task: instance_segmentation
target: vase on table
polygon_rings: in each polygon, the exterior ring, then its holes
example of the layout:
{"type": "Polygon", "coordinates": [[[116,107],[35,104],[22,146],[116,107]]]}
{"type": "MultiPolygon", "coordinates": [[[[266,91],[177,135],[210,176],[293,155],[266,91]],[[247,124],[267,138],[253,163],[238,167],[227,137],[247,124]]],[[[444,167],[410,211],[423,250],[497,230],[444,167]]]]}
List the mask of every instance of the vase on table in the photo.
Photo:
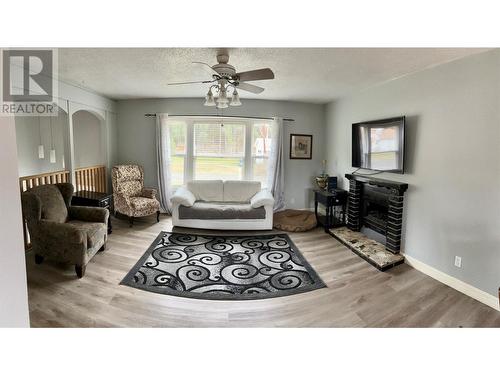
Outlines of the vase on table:
{"type": "Polygon", "coordinates": [[[328,178],[329,177],[327,174],[323,174],[319,176],[317,176],[315,177],[315,181],[320,190],[326,190],[327,186],[328,178]]]}
{"type": "Polygon", "coordinates": [[[329,177],[327,173],[326,175],[326,166],[327,160],[322,160],[322,174],[318,176],[315,177],[315,181],[320,190],[325,190],[327,189],[328,177],[329,177]]]}

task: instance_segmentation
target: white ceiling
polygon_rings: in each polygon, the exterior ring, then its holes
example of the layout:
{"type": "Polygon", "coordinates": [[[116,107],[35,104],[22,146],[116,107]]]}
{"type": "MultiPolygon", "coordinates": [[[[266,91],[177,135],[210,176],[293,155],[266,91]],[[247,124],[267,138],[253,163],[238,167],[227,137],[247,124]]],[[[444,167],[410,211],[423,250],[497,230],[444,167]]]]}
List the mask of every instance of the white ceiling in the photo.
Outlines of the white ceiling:
{"type": "MultiPolygon", "coordinates": [[[[244,71],[267,67],[271,68],[275,74],[275,80],[250,82],[266,88],[264,92],[258,95],[240,91],[241,98],[251,98],[302,101],[306,102],[323,103],[329,102],[356,91],[437,65],[485,51],[487,49],[461,48],[317,48],[313,49],[295,48],[228,48],[230,58],[229,63],[235,66],[237,71],[244,71]]],[[[170,82],[188,81],[211,78],[207,72],[191,62],[200,61],[215,65],[218,48],[165,48],[151,49],[129,48],[83,48],[81,49],[59,49],[59,78],[68,83],[82,87],[113,99],[191,97],[204,97],[209,85],[200,84],[177,86],[166,86],[170,82]]]]}

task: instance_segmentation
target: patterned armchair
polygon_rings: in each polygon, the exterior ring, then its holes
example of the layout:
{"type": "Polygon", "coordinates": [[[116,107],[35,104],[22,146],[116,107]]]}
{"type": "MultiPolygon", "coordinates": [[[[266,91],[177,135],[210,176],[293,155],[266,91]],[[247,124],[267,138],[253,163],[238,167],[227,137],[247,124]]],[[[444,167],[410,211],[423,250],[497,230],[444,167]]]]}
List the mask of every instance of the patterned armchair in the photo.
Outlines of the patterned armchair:
{"type": "Polygon", "coordinates": [[[68,183],[55,184],[38,186],[22,193],[22,204],[23,214],[28,226],[32,246],[35,256],[35,263],[40,264],[46,257],[59,261],[74,264],[76,273],[79,278],[84,276],[87,263],[99,251],[104,250],[107,239],[107,225],[109,214],[108,210],[103,208],[71,206],[70,204],[73,193],[73,185],[68,183]]]}
{"type": "Polygon", "coordinates": [[[119,165],[113,167],[112,172],[113,195],[115,212],[118,212],[128,216],[130,221],[130,226],[132,226],[134,217],[141,217],[151,215],[156,213],[157,217],[157,221],[159,221],[160,208],[160,204],[156,198],[156,189],[148,188],[144,188],[144,176],[143,167],[136,165],[119,165]]]}

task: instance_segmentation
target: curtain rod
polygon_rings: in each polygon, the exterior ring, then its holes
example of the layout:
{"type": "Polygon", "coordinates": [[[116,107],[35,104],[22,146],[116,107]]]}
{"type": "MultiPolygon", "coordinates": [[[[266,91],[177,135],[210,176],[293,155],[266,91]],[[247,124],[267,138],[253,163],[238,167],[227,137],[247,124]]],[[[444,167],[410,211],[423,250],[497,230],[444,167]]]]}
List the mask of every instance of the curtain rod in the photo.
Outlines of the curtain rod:
{"type": "MultiPolygon", "coordinates": [[[[169,115],[169,117],[211,117],[232,118],[237,118],[252,119],[256,119],[271,120],[274,118],[264,117],[240,116],[219,115],[169,115]]],[[[156,117],[156,114],[148,113],[145,114],[146,117],[156,117]]],[[[288,118],[283,118],[283,122],[284,121],[294,122],[296,120],[288,118]]]]}

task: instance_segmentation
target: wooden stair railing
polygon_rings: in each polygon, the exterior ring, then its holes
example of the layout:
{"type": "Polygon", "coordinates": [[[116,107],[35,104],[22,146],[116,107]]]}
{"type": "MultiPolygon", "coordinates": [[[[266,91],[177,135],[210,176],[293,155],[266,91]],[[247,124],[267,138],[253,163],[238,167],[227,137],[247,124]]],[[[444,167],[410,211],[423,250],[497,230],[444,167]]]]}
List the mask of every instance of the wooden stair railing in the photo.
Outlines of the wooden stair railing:
{"type": "Polygon", "coordinates": [[[102,165],[80,168],[75,170],[75,191],[79,191],[84,190],[98,192],[103,192],[103,193],[107,191],[106,167],[102,165]]]}
{"type": "Polygon", "coordinates": [[[64,183],[69,182],[69,176],[70,172],[66,170],[59,171],[46,173],[35,175],[19,177],[19,181],[20,189],[21,193],[33,187],[41,185],[60,183],[64,183]]]}

